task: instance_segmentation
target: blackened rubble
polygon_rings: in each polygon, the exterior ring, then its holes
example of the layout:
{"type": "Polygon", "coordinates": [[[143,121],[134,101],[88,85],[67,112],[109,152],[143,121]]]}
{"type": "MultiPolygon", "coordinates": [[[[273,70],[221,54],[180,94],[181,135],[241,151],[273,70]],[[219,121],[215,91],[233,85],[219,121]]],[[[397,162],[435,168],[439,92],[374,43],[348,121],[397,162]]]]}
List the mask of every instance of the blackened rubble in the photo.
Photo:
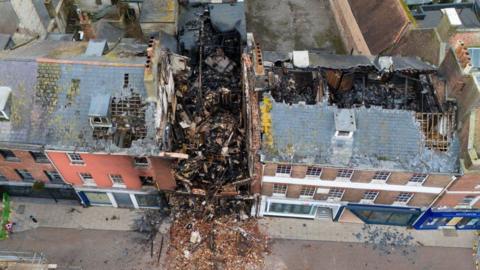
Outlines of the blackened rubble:
{"type": "Polygon", "coordinates": [[[241,118],[241,106],[242,96],[240,67],[241,45],[241,36],[237,31],[219,32],[214,29],[207,11],[195,20],[187,23],[191,30],[196,30],[199,37],[199,47],[191,50],[184,50],[182,54],[192,56],[193,74],[186,80],[178,77],[175,85],[179,85],[177,93],[179,103],[176,114],[179,124],[175,129],[178,149],[183,149],[191,157],[179,163],[176,175],[181,191],[212,197],[222,193],[232,195],[248,195],[248,182],[238,189],[228,185],[238,181],[248,179],[245,146],[243,137],[245,132],[241,118]]]}
{"type": "MultiPolygon", "coordinates": [[[[174,131],[174,151],[188,153],[189,159],[179,161],[175,170],[175,178],[177,182],[177,191],[168,198],[174,219],[170,232],[170,243],[168,251],[168,268],[173,269],[261,269],[263,264],[263,255],[266,249],[266,238],[260,231],[256,220],[249,217],[252,202],[250,194],[250,180],[247,162],[245,124],[242,117],[242,106],[243,96],[241,78],[242,35],[235,28],[236,24],[232,24],[233,29],[216,28],[210,17],[209,11],[223,4],[187,7],[194,16],[184,22],[180,32],[181,54],[190,56],[192,74],[188,77],[175,77],[177,101],[174,131]]],[[[227,4],[227,9],[240,4],[238,12],[243,12],[243,3],[227,4]]],[[[225,17],[217,18],[217,22],[225,17]]]]}

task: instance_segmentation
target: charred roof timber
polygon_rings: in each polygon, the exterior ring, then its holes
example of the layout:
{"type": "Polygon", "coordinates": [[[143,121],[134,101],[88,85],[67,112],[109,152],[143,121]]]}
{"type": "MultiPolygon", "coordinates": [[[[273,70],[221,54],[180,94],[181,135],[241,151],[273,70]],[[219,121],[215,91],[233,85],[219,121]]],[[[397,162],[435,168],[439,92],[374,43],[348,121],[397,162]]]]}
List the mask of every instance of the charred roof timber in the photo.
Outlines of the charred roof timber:
{"type": "MultiPolygon", "coordinates": [[[[255,90],[263,94],[262,104],[267,104],[270,110],[262,110],[262,118],[269,119],[267,131],[264,127],[262,141],[262,157],[264,161],[317,164],[425,172],[457,172],[459,144],[456,132],[455,117],[456,105],[451,101],[440,103],[433,84],[436,74],[436,67],[423,62],[415,58],[393,57],[386,56],[374,57],[355,55],[333,55],[302,52],[285,53],[275,52],[264,52],[262,56],[265,75],[257,74],[255,85],[255,90]]],[[[252,44],[251,53],[254,58],[259,54],[252,44]]]]}

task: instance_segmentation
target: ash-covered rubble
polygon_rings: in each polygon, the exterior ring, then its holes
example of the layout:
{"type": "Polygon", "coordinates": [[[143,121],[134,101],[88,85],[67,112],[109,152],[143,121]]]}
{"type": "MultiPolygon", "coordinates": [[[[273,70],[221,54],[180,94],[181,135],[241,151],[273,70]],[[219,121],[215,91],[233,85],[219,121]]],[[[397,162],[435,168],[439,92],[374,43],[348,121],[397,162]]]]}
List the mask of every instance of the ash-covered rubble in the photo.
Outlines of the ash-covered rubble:
{"type": "Polygon", "coordinates": [[[187,78],[176,77],[177,93],[178,103],[176,113],[177,124],[174,129],[176,148],[188,154],[189,158],[178,163],[175,174],[179,188],[178,193],[202,195],[212,198],[217,196],[248,197],[249,191],[249,179],[245,146],[245,131],[242,119],[242,96],[240,62],[242,46],[241,35],[235,30],[224,32],[217,31],[211,21],[208,10],[186,23],[186,27],[182,30],[185,36],[187,31],[193,31],[198,38],[198,47],[184,48],[182,54],[191,56],[192,74],[187,78]]]}
{"type": "MultiPolygon", "coordinates": [[[[211,11],[215,8],[228,9],[240,3],[233,5],[227,4],[192,6],[185,7],[190,14],[189,20],[185,21],[180,31],[179,43],[182,55],[190,56],[191,76],[175,76],[177,102],[173,130],[173,151],[188,154],[188,158],[178,162],[174,171],[178,189],[169,198],[173,220],[170,230],[167,268],[172,269],[251,269],[261,269],[263,262],[263,255],[267,248],[267,239],[260,231],[256,220],[249,217],[253,197],[250,194],[250,178],[247,161],[245,122],[243,118],[243,94],[241,76],[242,35],[235,28],[227,29],[216,27],[220,17],[213,21],[211,11]]],[[[243,4],[238,11],[243,13],[243,4]]]]}

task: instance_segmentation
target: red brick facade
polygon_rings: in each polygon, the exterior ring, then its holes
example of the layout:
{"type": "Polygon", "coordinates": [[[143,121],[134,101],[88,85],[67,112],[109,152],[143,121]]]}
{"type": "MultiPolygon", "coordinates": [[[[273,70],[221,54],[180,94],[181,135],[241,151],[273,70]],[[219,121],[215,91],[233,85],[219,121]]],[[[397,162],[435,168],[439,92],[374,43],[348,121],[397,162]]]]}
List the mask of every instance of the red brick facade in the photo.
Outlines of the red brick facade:
{"type": "Polygon", "coordinates": [[[0,154],[0,174],[10,181],[22,181],[21,176],[14,170],[26,170],[32,175],[35,180],[45,182],[49,182],[49,178],[45,172],[55,171],[55,168],[49,163],[42,163],[36,162],[32,156],[29,151],[19,150],[9,150],[14,153],[18,161],[7,161],[0,154]]]}

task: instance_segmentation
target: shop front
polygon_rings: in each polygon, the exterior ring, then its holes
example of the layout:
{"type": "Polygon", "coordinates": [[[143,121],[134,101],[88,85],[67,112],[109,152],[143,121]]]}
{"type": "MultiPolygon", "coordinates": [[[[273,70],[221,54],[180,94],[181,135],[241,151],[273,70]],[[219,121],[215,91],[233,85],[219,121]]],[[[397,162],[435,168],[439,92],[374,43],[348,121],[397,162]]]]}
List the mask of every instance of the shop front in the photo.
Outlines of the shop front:
{"type": "Polygon", "coordinates": [[[416,219],[420,216],[421,210],[418,208],[395,206],[383,206],[378,205],[358,204],[348,204],[345,208],[349,210],[354,214],[360,219],[367,224],[379,224],[383,225],[406,226],[411,226],[416,219]]]}
{"type": "Polygon", "coordinates": [[[148,192],[142,191],[122,190],[108,189],[109,190],[101,189],[95,189],[79,188],[77,190],[78,194],[81,199],[83,204],[89,206],[108,206],[124,208],[160,208],[162,204],[161,194],[157,191],[152,191],[148,192]]]}
{"type": "Polygon", "coordinates": [[[284,217],[307,218],[313,219],[320,218],[336,219],[342,206],[340,203],[332,203],[324,201],[310,200],[304,200],[281,198],[262,196],[260,211],[260,216],[277,216],[284,217]]]}
{"type": "Polygon", "coordinates": [[[480,230],[480,211],[478,210],[440,209],[429,209],[423,213],[423,215],[414,223],[414,228],[420,230],[430,230],[442,228],[452,228],[460,230],[480,230]]]}

